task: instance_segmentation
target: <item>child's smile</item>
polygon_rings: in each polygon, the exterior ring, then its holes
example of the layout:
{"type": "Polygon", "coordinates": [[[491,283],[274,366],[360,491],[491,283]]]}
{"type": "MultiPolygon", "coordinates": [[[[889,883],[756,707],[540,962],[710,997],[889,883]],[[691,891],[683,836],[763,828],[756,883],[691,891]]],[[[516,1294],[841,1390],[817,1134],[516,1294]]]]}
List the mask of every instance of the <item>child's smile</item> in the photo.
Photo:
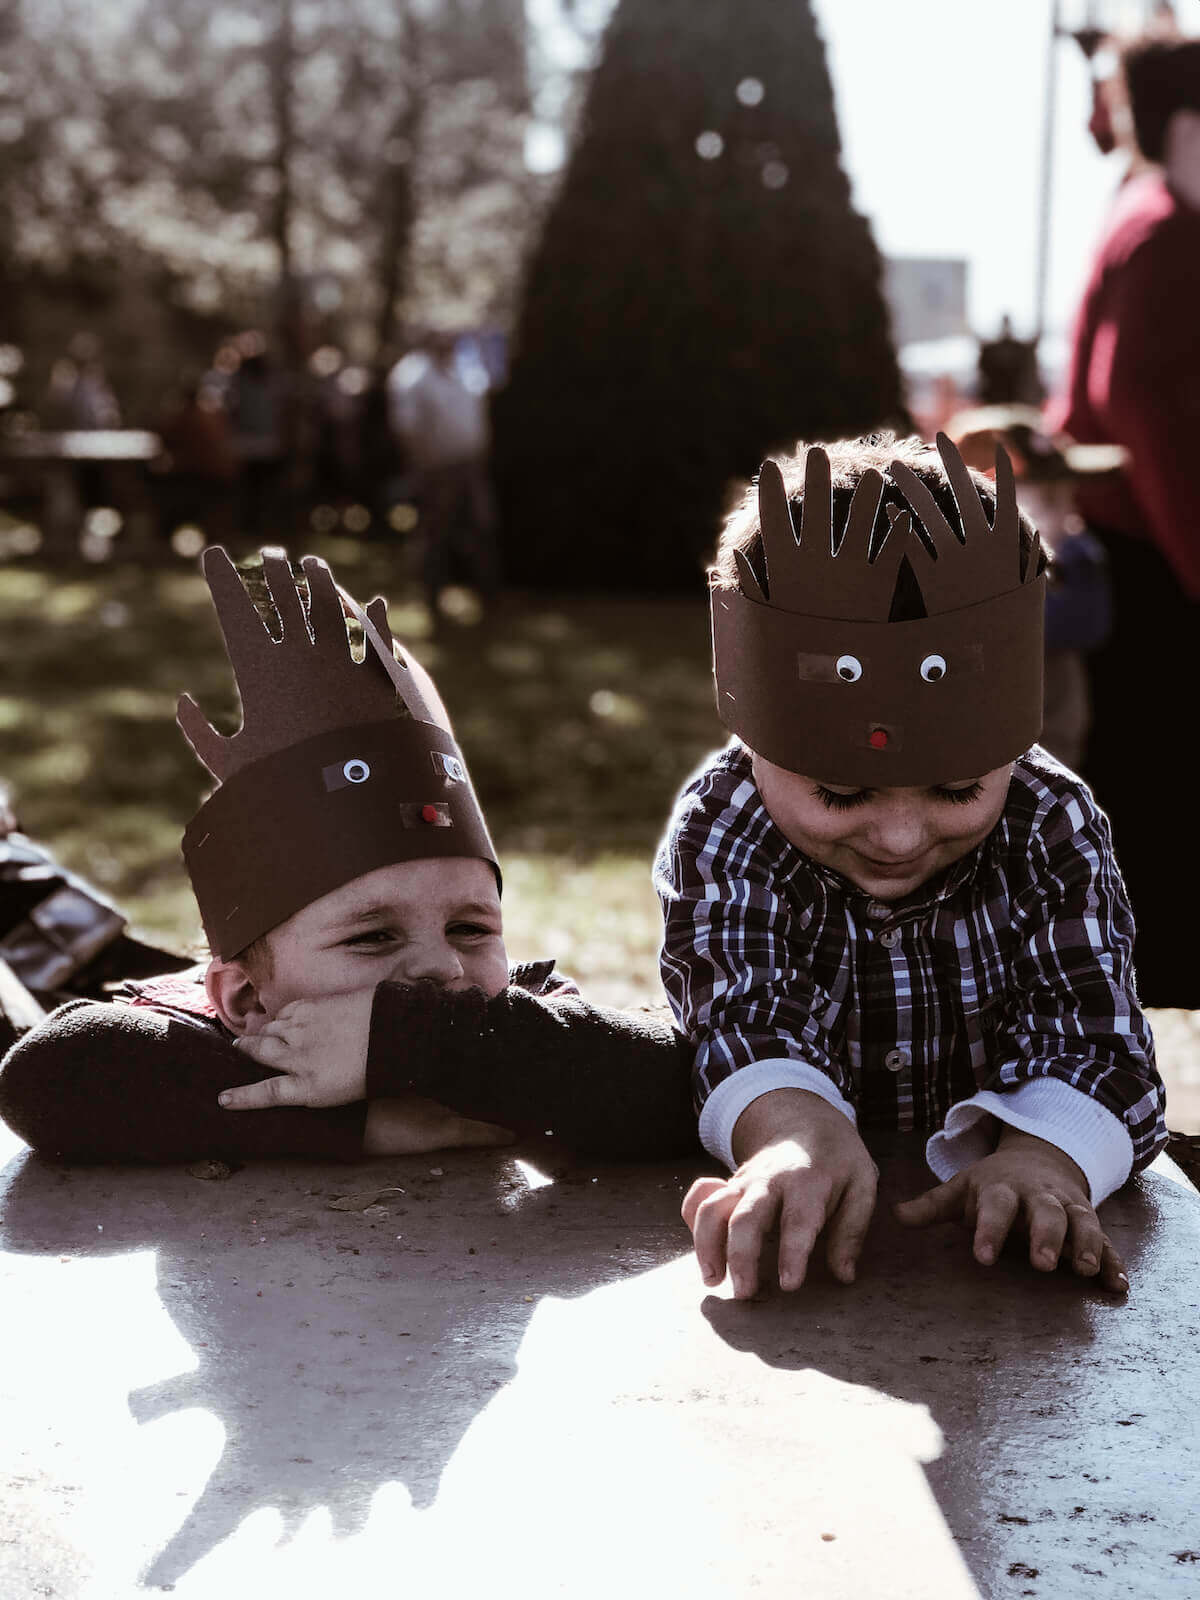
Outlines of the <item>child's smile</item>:
{"type": "Polygon", "coordinates": [[[994,827],[1003,810],[1012,768],[1011,763],[972,780],[921,788],[854,789],[827,785],[776,766],[756,754],[752,760],[755,780],[768,814],[788,839],[813,860],[836,871],[872,897],[885,902],[900,900],[974,849],[994,827]]]}

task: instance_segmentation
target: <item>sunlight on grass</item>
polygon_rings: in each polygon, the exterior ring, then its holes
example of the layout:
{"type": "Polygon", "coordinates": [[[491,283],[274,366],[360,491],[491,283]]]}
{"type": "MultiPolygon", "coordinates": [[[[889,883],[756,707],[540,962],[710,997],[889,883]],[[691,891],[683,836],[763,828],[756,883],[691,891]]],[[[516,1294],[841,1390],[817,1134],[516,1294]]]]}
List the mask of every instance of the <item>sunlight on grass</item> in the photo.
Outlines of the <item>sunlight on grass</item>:
{"type": "Polygon", "coordinates": [[[650,882],[650,855],[605,853],[585,862],[559,856],[504,855],[505,921],[509,957],[518,961],[554,957],[562,971],[575,978],[589,998],[613,1005],[658,1004],[662,998],[656,962],[661,929],[658,905],[650,882]]]}

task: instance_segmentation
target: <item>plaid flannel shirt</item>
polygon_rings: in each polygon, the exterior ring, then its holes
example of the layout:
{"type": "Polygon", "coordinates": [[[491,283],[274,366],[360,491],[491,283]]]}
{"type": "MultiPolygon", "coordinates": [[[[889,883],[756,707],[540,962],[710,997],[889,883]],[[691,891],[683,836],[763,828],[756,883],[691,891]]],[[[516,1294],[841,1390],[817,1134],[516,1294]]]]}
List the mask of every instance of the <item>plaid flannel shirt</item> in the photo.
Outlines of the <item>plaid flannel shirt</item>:
{"type": "Polygon", "coordinates": [[[1097,1203],[1164,1146],[1163,1089],[1154,1065],[1153,1037],[1135,996],[1131,963],[1132,922],[1105,821],[1082,782],[1037,747],[1016,763],[1003,815],[985,842],[928,884],[896,904],[879,903],[793,846],[770,819],[753,779],[750,753],[736,741],[708,762],[683,790],[655,867],[664,914],[663,981],[682,1030],[696,1046],[695,1083],[703,1143],[732,1166],[731,1137],[735,1118],[757,1095],[788,1084],[817,1092],[863,1126],[925,1131],[933,1172],[944,1179],[995,1147],[995,1118],[1056,1142],[1082,1166],[1097,1203]]]}

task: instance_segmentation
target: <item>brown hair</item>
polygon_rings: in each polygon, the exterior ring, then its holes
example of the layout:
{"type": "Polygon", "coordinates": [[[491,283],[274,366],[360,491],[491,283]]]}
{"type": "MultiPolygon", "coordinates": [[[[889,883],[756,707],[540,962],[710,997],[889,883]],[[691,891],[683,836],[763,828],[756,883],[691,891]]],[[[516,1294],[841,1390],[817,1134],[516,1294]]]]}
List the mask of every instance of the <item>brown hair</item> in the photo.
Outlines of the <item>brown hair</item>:
{"type": "Polygon", "coordinates": [[[1179,110],[1200,111],[1200,38],[1175,39],[1149,33],[1129,43],[1122,52],[1121,59],[1137,145],[1142,155],[1150,162],[1163,162],[1167,131],[1172,117],[1179,110]]]}
{"type": "Polygon", "coordinates": [[[244,968],[251,981],[257,986],[274,976],[274,953],[270,943],[270,932],[262,935],[247,946],[233,959],[244,968]]]}
{"type": "MultiPolygon", "coordinates": [[[[903,508],[908,505],[887,473],[891,462],[901,460],[925,483],[953,530],[962,535],[962,522],[951,486],[938,453],[915,434],[898,440],[892,433],[878,433],[857,439],[822,445],[830,461],[835,529],[845,526],[854,489],[867,471],[873,469],[884,476],[884,490],[873,529],[871,548],[872,558],[878,551],[891,523],[885,509],[888,503],[903,508]]],[[[751,483],[726,519],[709,575],[713,588],[740,590],[735,553],[741,551],[761,581],[764,575],[757,486],[751,483]]],[[[791,455],[774,458],[779,466],[797,527],[804,494],[807,444],[799,444],[791,455]]],[[[925,615],[919,597],[898,592],[891,620],[902,620],[909,615],[925,615]]],[[[990,519],[995,515],[995,490],[989,478],[973,469],[971,476],[990,519]]],[[[1023,516],[1021,522],[1024,543],[1032,543],[1033,528],[1023,516]]],[[[925,537],[918,521],[913,523],[919,536],[925,537]]]]}

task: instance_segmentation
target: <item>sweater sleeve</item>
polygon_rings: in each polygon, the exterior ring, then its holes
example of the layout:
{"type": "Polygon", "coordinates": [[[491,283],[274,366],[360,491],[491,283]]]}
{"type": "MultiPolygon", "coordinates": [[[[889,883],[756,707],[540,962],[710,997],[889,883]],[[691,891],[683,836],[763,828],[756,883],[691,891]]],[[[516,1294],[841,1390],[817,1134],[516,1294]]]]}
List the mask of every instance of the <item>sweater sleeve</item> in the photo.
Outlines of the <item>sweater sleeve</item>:
{"type": "Polygon", "coordinates": [[[1191,218],[1148,239],[1112,277],[1105,309],[1094,336],[1089,382],[1099,390],[1107,382],[1102,412],[1112,437],[1131,450],[1130,481],[1154,539],[1191,597],[1200,599],[1200,487],[1192,464],[1200,414],[1200,380],[1195,363],[1200,330],[1195,253],[1200,241],[1200,227],[1191,218]]]}
{"type": "Polygon", "coordinates": [[[424,981],[415,985],[382,984],[377,988],[372,1018],[366,1082],[368,1100],[415,1090],[466,1116],[506,1126],[521,1134],[552,1133],[582,1154],[605,1159],[660,1159],[700,1153],[690,1095],[691,1049],[671,1025],[667,1011],[620,1011],[592,1005],[576,997],[542,998],[513,986],[491,1001],[479,990],[450,992],[424,981]]]}
{"type": "Polygon", "coordinates": [[[152,1009],[75,1000],[59,1008],[12,1047],[0,1066],[0,1118],[41,1154],[73,1161],[166,1163],[209,1158],[237,1161],[276,1157],[346,1160],[361,1158],[366,1111],[364,1103],[329,1109],[282,1108],[239,1115],[221,1110],[216,1095],[225,1088],[261,1080],[265,1070],[214,1031],[175,1020],[152,1009]]]}

